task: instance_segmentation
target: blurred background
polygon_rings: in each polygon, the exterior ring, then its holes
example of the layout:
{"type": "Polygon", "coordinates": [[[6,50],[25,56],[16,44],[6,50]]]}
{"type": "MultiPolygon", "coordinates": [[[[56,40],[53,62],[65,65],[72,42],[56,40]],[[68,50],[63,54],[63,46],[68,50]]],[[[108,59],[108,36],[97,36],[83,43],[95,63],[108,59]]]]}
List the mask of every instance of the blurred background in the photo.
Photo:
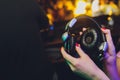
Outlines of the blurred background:
{"type": "Polygon", "coordinates": [[[120,29],[119,25],[117,24],[119,24],[120,8],[120,0],[36,0],[41,7],[42,7],[49,19],[50,26],[49,27],[44,29],[44,28],[40,31],[42,32],[46,32],[46,31],[50,33],[45,37],[47,37],[49,38],[44,40],[47,40],[52,41],[57,39],[60,38],[61,38],[61,34],[63,33],[65,25],[66,25],[68,21],[69,21],[74,17],[78,16],[82,14],[84,14],[97,19],[98,23],[100,23],[100,25],[106,25],[106,26],[110,25],[109,27],[112,29],[113,35],[119,35],[118,33],[120,29]]]}
{"type": "Polygon", "coordinates": [[[50,27],[43,28],[39,31],[42,33],[43,38],[45,42],[46,52],[47,50],[47,56],[50,60],[53,65],[55,72],[54,70],[53,79],[56,80],[85,80],[75,75],[71,72],[69,68],[64,62],[64,60],[61,55],[59,50],[62,45],[61,36],[64,31],[64,29],[67,23],[73,18],[82,14],[88,15],[89,16],[95,19],[100,25],[104,25],[108,28],[111,29],[113,39],[116,49],[116,51],[120,50],[120,0],[36,0],[37,2],[42,8],[45,12],[49,20],[50,25],[48,26],[50,27]]]}

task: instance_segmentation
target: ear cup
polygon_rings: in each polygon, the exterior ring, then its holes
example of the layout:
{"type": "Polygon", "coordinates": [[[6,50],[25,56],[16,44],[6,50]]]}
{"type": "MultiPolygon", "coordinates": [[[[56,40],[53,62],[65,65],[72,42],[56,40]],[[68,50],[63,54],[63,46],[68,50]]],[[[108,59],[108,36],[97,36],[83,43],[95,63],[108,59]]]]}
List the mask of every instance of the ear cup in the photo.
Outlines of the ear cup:
{"type": "Polygon", "coordinates": [[[104,55],[103,52],[103,48],[102,43],[104,42],[103,37],[103,33],[101,33],[99,27],[98,29],[96,28],[88,28],[87,30],[86,28],[86,32],[85,30],[81,36],[79,43],[80,43],[81,47],[84,51],[86,53],[87,53],[88,56],[101,68],[102,68],[102,64],[101,66],[104,55]],[[102,46],[102,47],[100,50],[99,47],[102,46]]]}
{"type": "Polygon", "coordinates": [[[99,40],[100,36],[98,35],[98,33],[96,29],[92,28],[87,29],[86,31],[83,32],[82,36],[81,35],[80,44],[81,44],[81,46],[83,49],[86,49],[86,50],[92,50],[95,49],[97,45],[98,46],[99,45],[99,41],[98,40],[99,40]],[[98,44],[98,45],[97,44],[98,44]]]}

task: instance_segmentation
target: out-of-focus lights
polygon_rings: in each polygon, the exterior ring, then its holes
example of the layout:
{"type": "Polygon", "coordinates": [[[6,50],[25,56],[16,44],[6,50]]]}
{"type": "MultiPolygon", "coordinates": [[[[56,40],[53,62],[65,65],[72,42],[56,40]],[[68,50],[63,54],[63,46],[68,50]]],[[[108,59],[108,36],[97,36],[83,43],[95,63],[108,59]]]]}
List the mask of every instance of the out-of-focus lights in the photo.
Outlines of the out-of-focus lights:
{"type": "Polygon", "coordinates": [[[74,11],[74,15],[77,16],[81,14],[85,14],[86,12],[86,8],[85,10],[86,6],[86,2],[83,0],[78,0],[76,3],[76,7],[74,11]]]}
{"type": "Polygon", "coordinates": [[[54,30],[54,26],[51,25],[50,28],[50,30],[54,30]]]}

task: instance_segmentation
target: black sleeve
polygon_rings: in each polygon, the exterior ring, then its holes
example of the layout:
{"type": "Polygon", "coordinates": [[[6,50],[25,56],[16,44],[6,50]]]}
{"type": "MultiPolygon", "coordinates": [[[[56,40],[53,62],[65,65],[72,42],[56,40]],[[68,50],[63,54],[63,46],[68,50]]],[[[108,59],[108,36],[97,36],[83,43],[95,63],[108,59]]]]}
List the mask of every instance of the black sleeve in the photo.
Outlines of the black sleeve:
{"type": "Polygon", "coordinates": [[[39,15],[37,19],[38,19],[38,22],[40,30],[43,29],[45,29],[49,27],[49,21],[47,16],[46,15],[45,11],[39,6],[39,11],[40,11],[39,15]]]}
{"type": "Polygon", "coordinates": [[[0,80],[48,80],[52,79],[50,78],[52,74],[51,73],[51,67],[50,69],[51,64],[48,61],[46,57],[45,55],[44,57],[44,48],[43,46],[44,44],[40,35],[39,28],[41,28],[48,25],[48,20],[44,13],[43,12],[39,7],[34,0],[0,0],[0,11],[1,9],[0,16],[0,80]]]}

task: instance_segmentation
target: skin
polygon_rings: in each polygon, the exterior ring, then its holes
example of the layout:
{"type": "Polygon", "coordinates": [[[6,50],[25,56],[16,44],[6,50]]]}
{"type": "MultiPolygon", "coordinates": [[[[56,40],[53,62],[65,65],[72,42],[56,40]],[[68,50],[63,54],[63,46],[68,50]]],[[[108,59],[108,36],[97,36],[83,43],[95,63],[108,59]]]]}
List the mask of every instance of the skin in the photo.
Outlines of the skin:
{"type": "Polygon", "coordinates": [[[117,54],[117,67],[119,75],[120,77],[120,50],[117,54]]]}
{"type": "Polygon", "coordinates": [[[118,71],[116,65],[116,54],[115,47],[113,43],[112,36],[111,38],[111,33],[109,29],[105,29],[103,28],[101,29],[104,34],[105,34],[108,45],[108,49],[107,50],[104,54],[105,54],[105,65],[107,74],[111,80],[119,80],[120,79],[118,75],[118,71]]]}
{"type": "Polygon", "coordinates": [[[81,58],[77,58],[73,57],[66,52],[62,46],[61,51],[61,52],[64,58],[70,67],[72,71],[78,74],[83,75],[89,79],[96,80],[120,80],[119,76],[118,75],[116,64],[116,53],[114,45],[112,39],[111,35],[110,30],[103,28],[101,29],[104,34],[105,34],[107,41],[108,45],[108,49],[107,50],[104,54],[105,54],[105,65],[107,73],[107,76],[101,69],[100,70],[97,66],[84,51],[80,48],[80,44],[76,44],[76,50],[80,57],[81,58]],[[84,63],[88,62],[87,63],[87,64],[84,63]]]}
{"type": "Polygon", "coordinates": [[[96,65],[89,57],[89,56],[84,53],[82,49],[78,46],[76,46],[76,50],[80,56],[80,58],[75,58],[66,53],[63,47],[61,48],[61,52],[63,56],[66,60],[72,71],[76,73],[81,75],[85,75],[86,78],[93,80],[110,80],[96,65]],[[88,62],[87,63],[87,64],[84,63],[88,62]],[[89,69],[88,67],[89,65],[89,69]],[[98,75],[99,73],[99,77],[98,75]]]}

